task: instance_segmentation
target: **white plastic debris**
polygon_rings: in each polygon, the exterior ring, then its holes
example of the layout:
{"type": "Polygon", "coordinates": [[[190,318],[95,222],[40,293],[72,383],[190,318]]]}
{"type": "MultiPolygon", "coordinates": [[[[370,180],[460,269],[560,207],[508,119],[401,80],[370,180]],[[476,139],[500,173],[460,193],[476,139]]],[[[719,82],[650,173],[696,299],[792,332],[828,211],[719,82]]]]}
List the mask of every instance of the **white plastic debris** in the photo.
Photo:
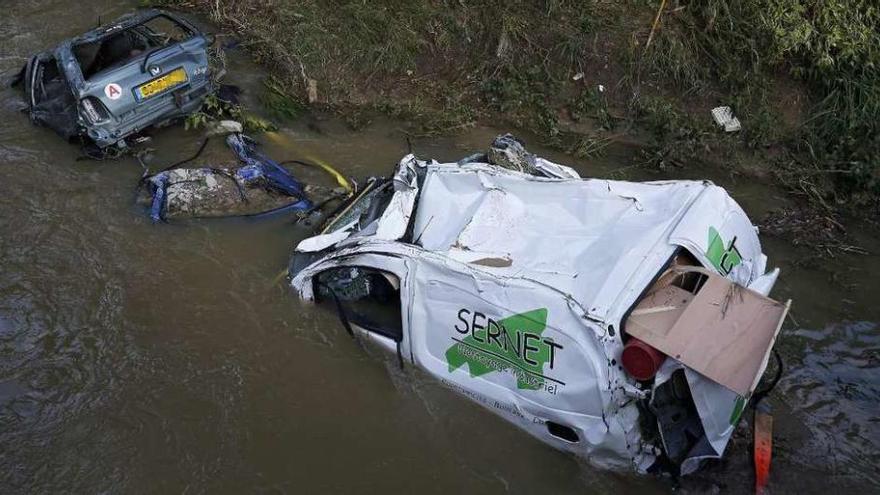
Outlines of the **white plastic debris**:
{"type": "Polygon", "coordinates": [[[221,120],[221,121],[213,123],[208,129],[206,134],[209,136],[224,135],[243,132],[243,127],[241,123],[233,120],[221,120]]]}
{"type": "Polygon", "coordinates": [[[712,109],[711,113],[715,121],[719,126],[723,127],[726,132],[735,132],[741,130],[741,122],[733,114],[732,109],[728,106],[722,106],[712,109]]]}
{"type": "Polygon", "coordinates": [[[317,102],[318,98],[318,90],[317,86],[318,82],[314,79],[309,79],[307,89],[307,97],[310,104],[317,102]]]}

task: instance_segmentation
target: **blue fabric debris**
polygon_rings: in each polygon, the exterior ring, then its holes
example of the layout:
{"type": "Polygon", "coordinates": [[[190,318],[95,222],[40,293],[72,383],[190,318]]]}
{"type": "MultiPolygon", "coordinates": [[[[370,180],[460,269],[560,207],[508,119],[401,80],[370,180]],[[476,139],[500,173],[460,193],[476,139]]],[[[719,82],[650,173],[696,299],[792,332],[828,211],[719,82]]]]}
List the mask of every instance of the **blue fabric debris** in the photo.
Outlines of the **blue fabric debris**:
{"type": "MultiPolygon", "coordinates": [[[[299,198],[299,201],[278,208],[247,216],[262,216],[287,211],[302,211],[309,210],[312,206],[312,202],[307,199],[303,184],[293,177],[290,172],[256,149],[254,141],[239,133],[233,133],[228,136],[226,141],[243,165],[237,169],[229,170],[230,174],[239,184],[241,189],[248,186],[260,185],[284,195],[299,198]]],[[[155,222],[163,221],[166,202],[170,170],[166,170],[151,176],[146,179],[152,198],[150,209],[150,217],[155,222]]],[[[208,172],[213,172],[217,169],[203,168],[208,172]]]]}
{"type": "Polygon", "coordinates": [[[269,186],[278,191],[291,196],[305,197],[302,185],[288,171],[256,149],[252,140],[241,134],[235,133],[228,136],[226,142],[246,166],[241,168],[236,174],[237,178],[241,172],[242,178],[250,176],[254,178],[265,177],[269,186]]]}
{"type": "Polygon", "coordinates": [[[150,177],[149,182],[151,187],[152,199],[150,210],[150,217],[155,222],[160,222],[163,218],[163,209],[165,201],[168,178],[168,171],[150,177]]]}

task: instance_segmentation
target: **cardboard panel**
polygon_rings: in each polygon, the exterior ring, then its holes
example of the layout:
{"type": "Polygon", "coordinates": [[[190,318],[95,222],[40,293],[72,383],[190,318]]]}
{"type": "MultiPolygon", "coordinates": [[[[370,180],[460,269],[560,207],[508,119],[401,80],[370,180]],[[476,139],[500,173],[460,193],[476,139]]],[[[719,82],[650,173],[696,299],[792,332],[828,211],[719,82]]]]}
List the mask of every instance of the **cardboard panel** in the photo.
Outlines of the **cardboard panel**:
{"type": "Polygon", "coordinates": [[[753,390],[764,368],[771,349],[788,309],[788,304],[782,304],[736,284],[724,278],[699,268],[674,268],[678,271],[699,271],[709,277],[693,298],[687,302],[688,291],[673,286],[659,287],[650,293],[636,308],[627,323],[626,332],[642,340],[701,374],[741,395],[747,395],[753,390]]]}
{"type": "Polygon", "coordinates": [[[644,335],[648,333],[655,334],[662,339],[666,336],[680,317],[684,310],[695,296],[689,292],[674,285],[667,285],[656,289],[647,295],[632,312],[626,324],[626,332],[633,336],[644,335]]]}

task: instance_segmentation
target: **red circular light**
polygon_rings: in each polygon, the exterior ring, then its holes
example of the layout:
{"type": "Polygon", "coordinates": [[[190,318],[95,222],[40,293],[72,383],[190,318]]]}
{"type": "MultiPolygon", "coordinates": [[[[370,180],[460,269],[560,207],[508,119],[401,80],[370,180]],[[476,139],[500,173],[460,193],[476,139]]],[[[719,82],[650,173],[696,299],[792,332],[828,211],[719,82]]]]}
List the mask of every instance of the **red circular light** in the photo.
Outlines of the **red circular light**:
{"type": "Polygon", "coordinates": [[[654,377],[659,368],[665,360],[666,356],[653,347],[638,339],[631,337],[625,346],[621,357],[622,365],[629,375],[640,381],[644,381],[649,380],[654,377]]]}

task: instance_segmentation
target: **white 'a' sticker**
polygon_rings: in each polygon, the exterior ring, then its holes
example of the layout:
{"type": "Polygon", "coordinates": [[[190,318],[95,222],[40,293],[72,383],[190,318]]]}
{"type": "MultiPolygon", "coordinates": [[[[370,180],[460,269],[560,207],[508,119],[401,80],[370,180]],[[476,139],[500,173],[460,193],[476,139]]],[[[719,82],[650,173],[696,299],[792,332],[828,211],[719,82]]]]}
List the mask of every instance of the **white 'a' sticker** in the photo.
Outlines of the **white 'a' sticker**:
{"type": "Polygon", "coordinates": [[[115,83],[110,83],[105,86],[104,91],[105,95],[112,100],[116,100],[120,98],[122,94],[122,89],[120,85],[115,83]]]}

